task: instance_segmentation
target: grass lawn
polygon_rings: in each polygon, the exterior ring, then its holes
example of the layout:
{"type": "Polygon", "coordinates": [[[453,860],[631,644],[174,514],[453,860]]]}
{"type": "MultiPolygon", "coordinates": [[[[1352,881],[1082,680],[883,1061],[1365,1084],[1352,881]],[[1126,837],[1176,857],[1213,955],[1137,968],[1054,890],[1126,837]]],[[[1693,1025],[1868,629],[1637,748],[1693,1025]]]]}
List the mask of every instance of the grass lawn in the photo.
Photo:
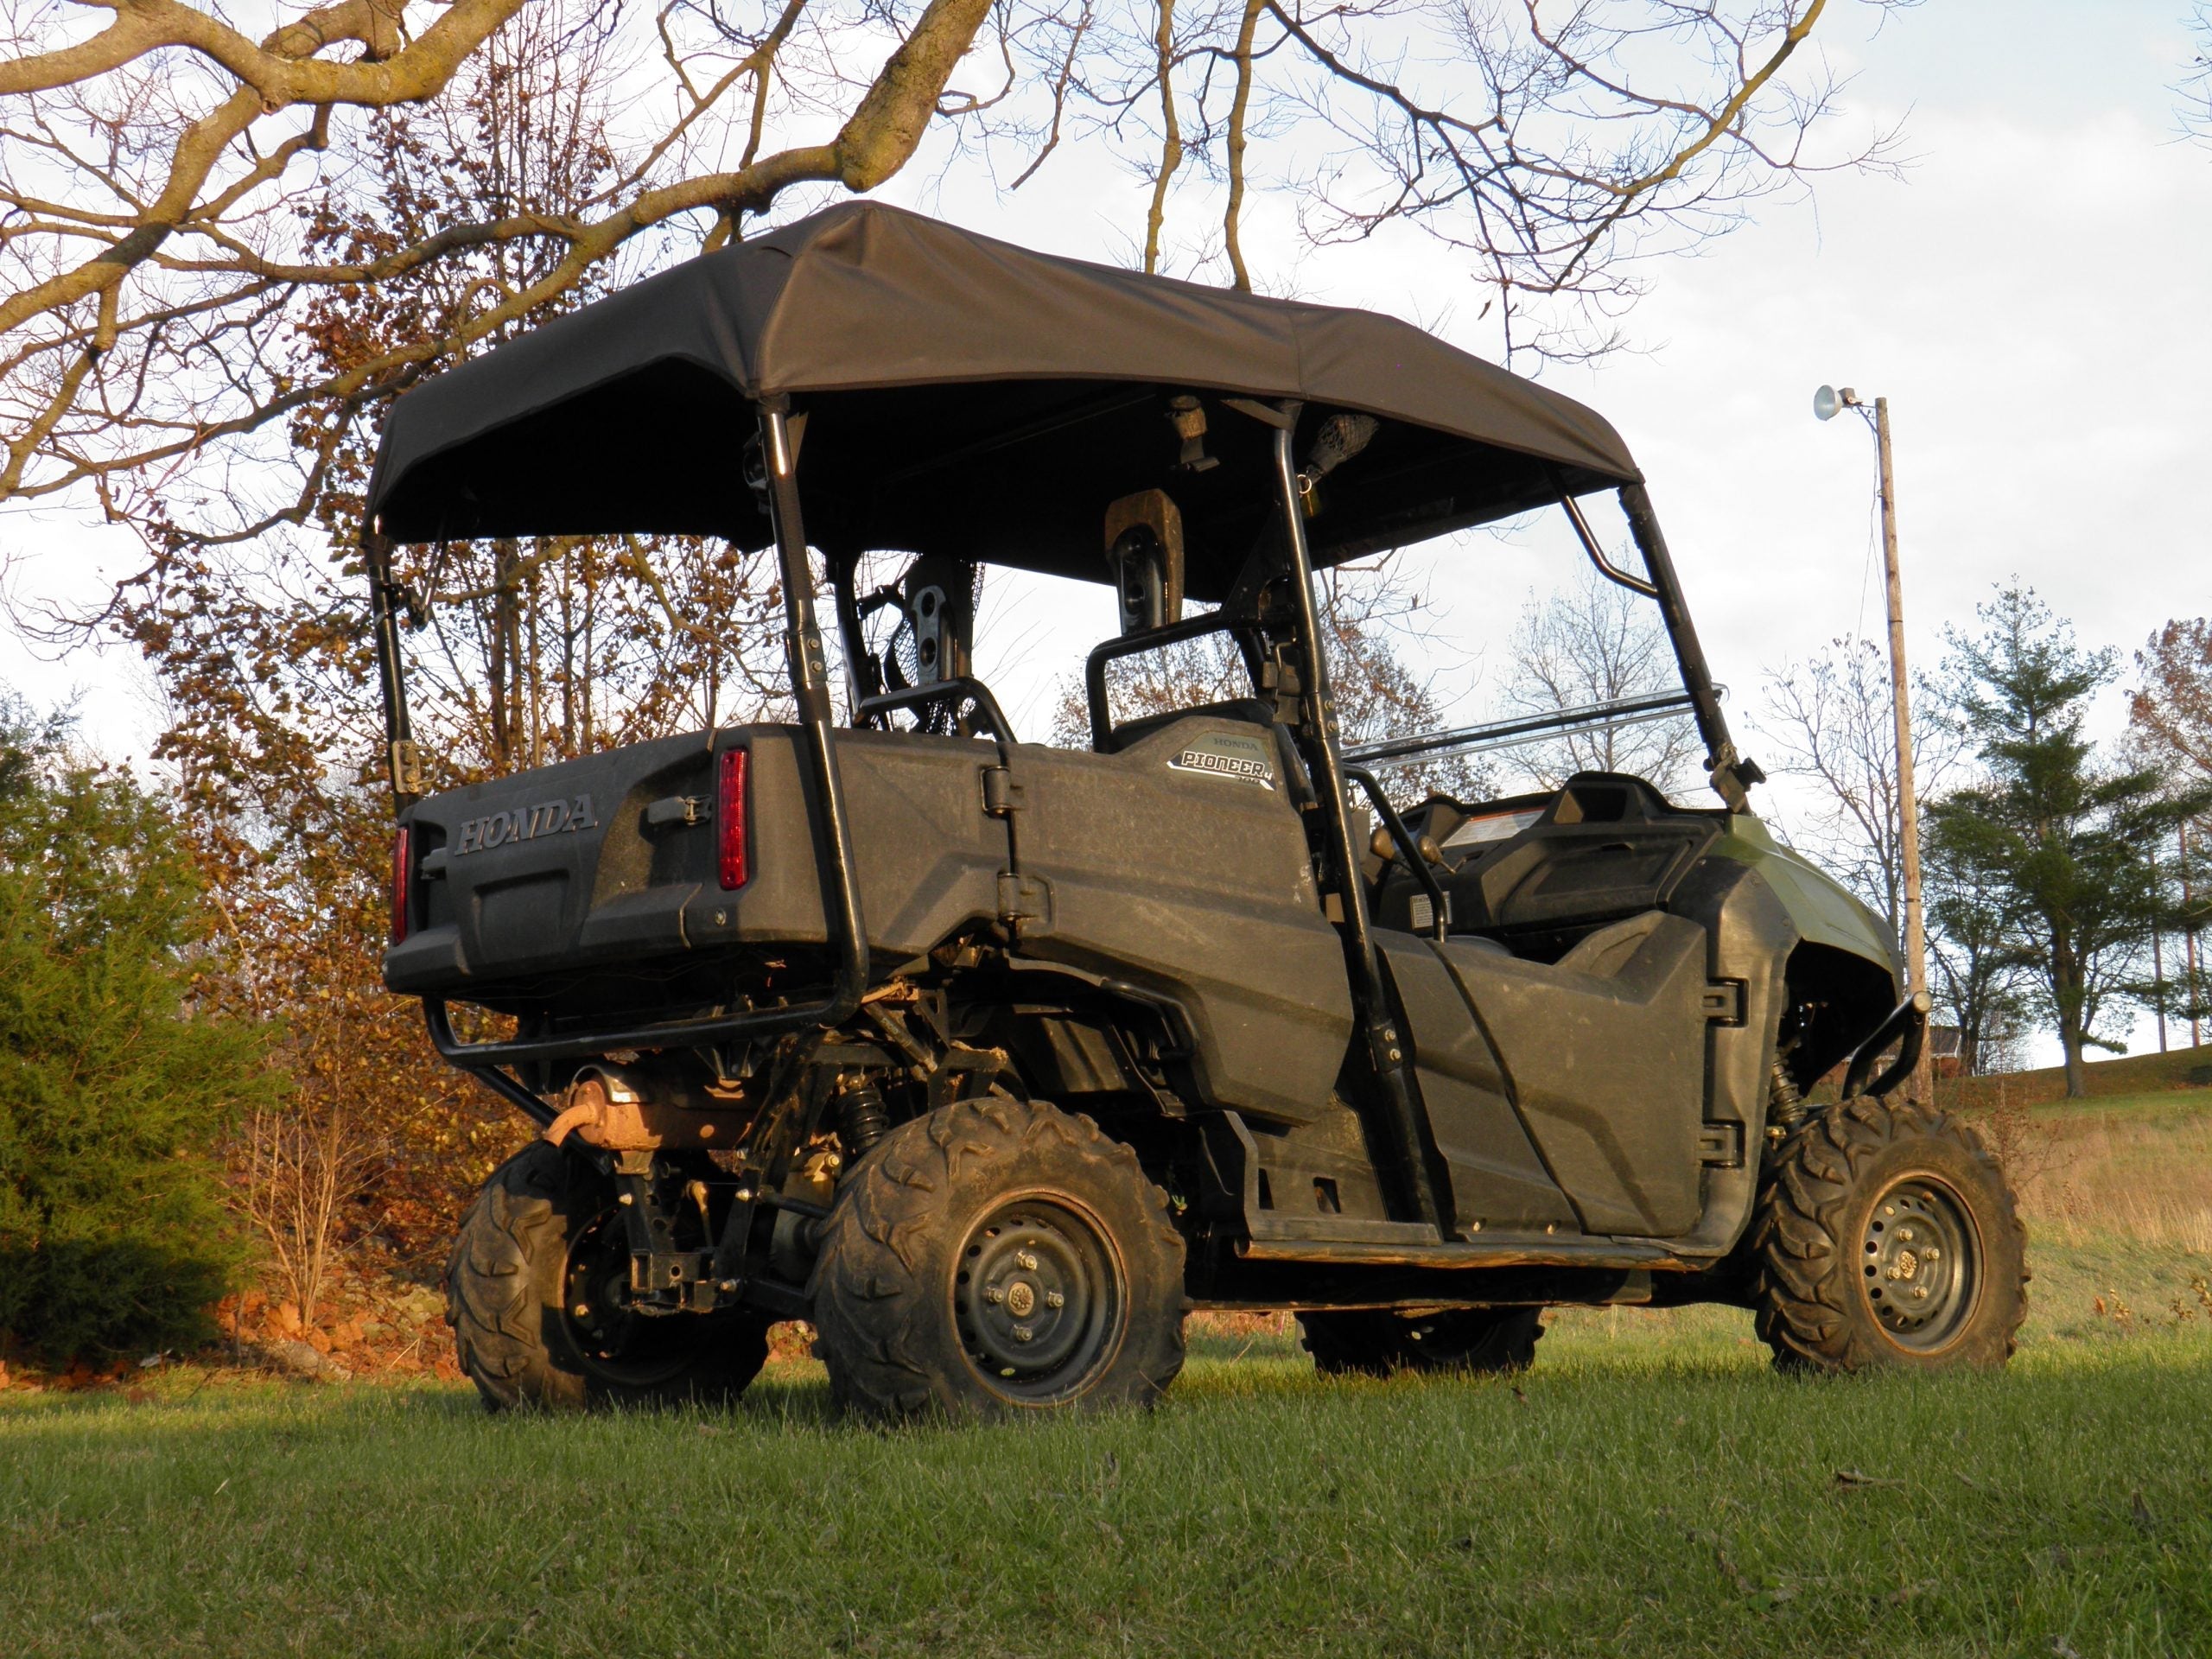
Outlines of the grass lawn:
{"type": "Polygon", "coordinates": [[[1778,1378],[1739,1312],[1578,1311],[1554,1315],[1534,1370],[1518,1380],[1322,1383],[1279,1324],[1194,1322],[1192,1363],[1160,1411],[1087,1423],[876,1434],[836,1422],[810,1362],[779,1363],[735,1411],[556,1421],[487,1418],[465,1388],[248,1383],[188,1368],[156,1375],[143,1395],[0,1395],[0,1657],[116,1654],[947,1655],[1905,1654],[2212,1654],[2212,1256],[2194,1241],[2212,1184],[2202,1096],[2186,1092],[2035,1109],[2022,1146],[2047,1166],[2027,1186],[2036,1283],[2022,1354],[2001,1376],[1778,1378]]]}
{"type": "Polygon", "coordinates": [[[163,1654],[2164,1654],[2212,1651],[2212,1351],[2207,1318],[2124,1322],[2075,1309],[2102,1279],[2158,1265],[2120,1245],[2047,1249],[2038,1289],[2058,1294],[2008,1374],[1938,1378],[1784,1379],[1770,1373],[1741,1313],[1581,1313],[1560,1319],[1520,1381],[1320,1383],[1281,1332],[1201,1332],[1191,1368],[1159,1412],[1085,1424],[875,1434],[837,1424],[810,1363],[779,1366],[734,1412],[552,1421],[487,1418],[460,1388],[217,1384],[180,1373],[135,1406],[116,1396],[11,1402],[0,1414],[0,1649],[10,1655],[163,1654]]]}

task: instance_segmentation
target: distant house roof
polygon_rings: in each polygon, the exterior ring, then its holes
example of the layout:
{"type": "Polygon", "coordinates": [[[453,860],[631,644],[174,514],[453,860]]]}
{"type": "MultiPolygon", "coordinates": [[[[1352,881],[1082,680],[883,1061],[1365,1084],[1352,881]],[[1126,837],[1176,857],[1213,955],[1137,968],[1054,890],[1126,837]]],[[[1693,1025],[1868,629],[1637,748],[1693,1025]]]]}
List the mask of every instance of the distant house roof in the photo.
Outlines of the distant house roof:
{"type": "Polygon", "coordinates": [[[1956,1058],[1962,1052],[1962,1032],[1959,1027],[1932,1023],[1928,1028],[1927,1052],[1932,1058],[1956,1058]]]}

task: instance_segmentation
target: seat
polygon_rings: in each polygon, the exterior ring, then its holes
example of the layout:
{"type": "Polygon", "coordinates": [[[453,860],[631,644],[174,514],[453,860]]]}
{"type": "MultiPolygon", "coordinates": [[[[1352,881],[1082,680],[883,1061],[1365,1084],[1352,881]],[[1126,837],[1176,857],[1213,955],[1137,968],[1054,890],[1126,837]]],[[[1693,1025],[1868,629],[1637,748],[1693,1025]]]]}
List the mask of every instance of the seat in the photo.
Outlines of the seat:
{"type": "Polygon", "coordinates": [[[1116,725],[1108,743],[1099,746],[1097,752],[1104,753],[1120,753],[1181,721],[1194,718],[1212,718],[1243,721],[1264,727],[1274,724],[1274,710],[1269,703],[1255,696],[1219,702],[1144,716],[1116,725]]]}

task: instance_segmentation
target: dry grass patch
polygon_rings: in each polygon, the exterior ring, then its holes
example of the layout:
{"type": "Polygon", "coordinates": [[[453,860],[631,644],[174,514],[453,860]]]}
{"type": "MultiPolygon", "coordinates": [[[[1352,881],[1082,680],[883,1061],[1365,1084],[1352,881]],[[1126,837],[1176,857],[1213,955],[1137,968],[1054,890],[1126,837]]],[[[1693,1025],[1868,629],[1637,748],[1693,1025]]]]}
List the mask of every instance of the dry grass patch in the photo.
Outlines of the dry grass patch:
{"type": "Polygon", "coordinates": [[[2031,1227],[2041,1236],[2077,1245],[2107,1236],[2212,1257],[2212,1103],[2192,1093],[2116,1096],[2034,1109],[2005,1101],[1963,1112],[2005,1161],[2031,1227]]]}

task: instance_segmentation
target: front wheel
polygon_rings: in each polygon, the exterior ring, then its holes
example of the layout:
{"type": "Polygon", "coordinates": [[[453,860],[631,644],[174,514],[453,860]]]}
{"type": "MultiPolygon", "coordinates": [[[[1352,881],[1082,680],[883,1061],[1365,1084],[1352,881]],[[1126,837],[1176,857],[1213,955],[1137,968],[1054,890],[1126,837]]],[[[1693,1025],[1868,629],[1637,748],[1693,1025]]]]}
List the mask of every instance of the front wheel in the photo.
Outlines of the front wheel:
{"type": "Polygon", "coordinates": [[[448,1260],[446,1278],[448,1323],[454,1330],[459,1361],[490,1409],[531,1407],[567,1411],[613,1404],[650,1405],[734,1398],[757,1375],[767,1358],[766,1321],[745,1311],[649,1316],[629,1307],[630,1252],[612,1186],[580,1157],[538,1140],[496,1170],[467,1213],[448,1260]]]}
{"type": "Polygon", "coordinates": [[[2013,1352],[2026,1309],[2024,1235],[2004,1171],[1974,1132],[1949,1116],[1914,1103],[1869,1096],[1828,1107],[1796,1127],[1773,1155],[1754,1227],[1757,1326],[1781,1368],[1836,1370],[2002,1366],[2013,1352]]]}
{"type": "Polygon", "coordinates": [[[932,1413],[957,1419],[1003,1418],[1035,1411],[1150,1404],[1182,1366],[1183,1249],[1163,1192],[1145,1176],[1132,1150],[1104,1136],[1092,1122],[1041,1103],[994,1097],[957,1103],[896,1128],[852,1173],[824,1227],[811,1287],[819,1355],[840,1405],[861,1416],[886,1421],[932,1413]]]}

